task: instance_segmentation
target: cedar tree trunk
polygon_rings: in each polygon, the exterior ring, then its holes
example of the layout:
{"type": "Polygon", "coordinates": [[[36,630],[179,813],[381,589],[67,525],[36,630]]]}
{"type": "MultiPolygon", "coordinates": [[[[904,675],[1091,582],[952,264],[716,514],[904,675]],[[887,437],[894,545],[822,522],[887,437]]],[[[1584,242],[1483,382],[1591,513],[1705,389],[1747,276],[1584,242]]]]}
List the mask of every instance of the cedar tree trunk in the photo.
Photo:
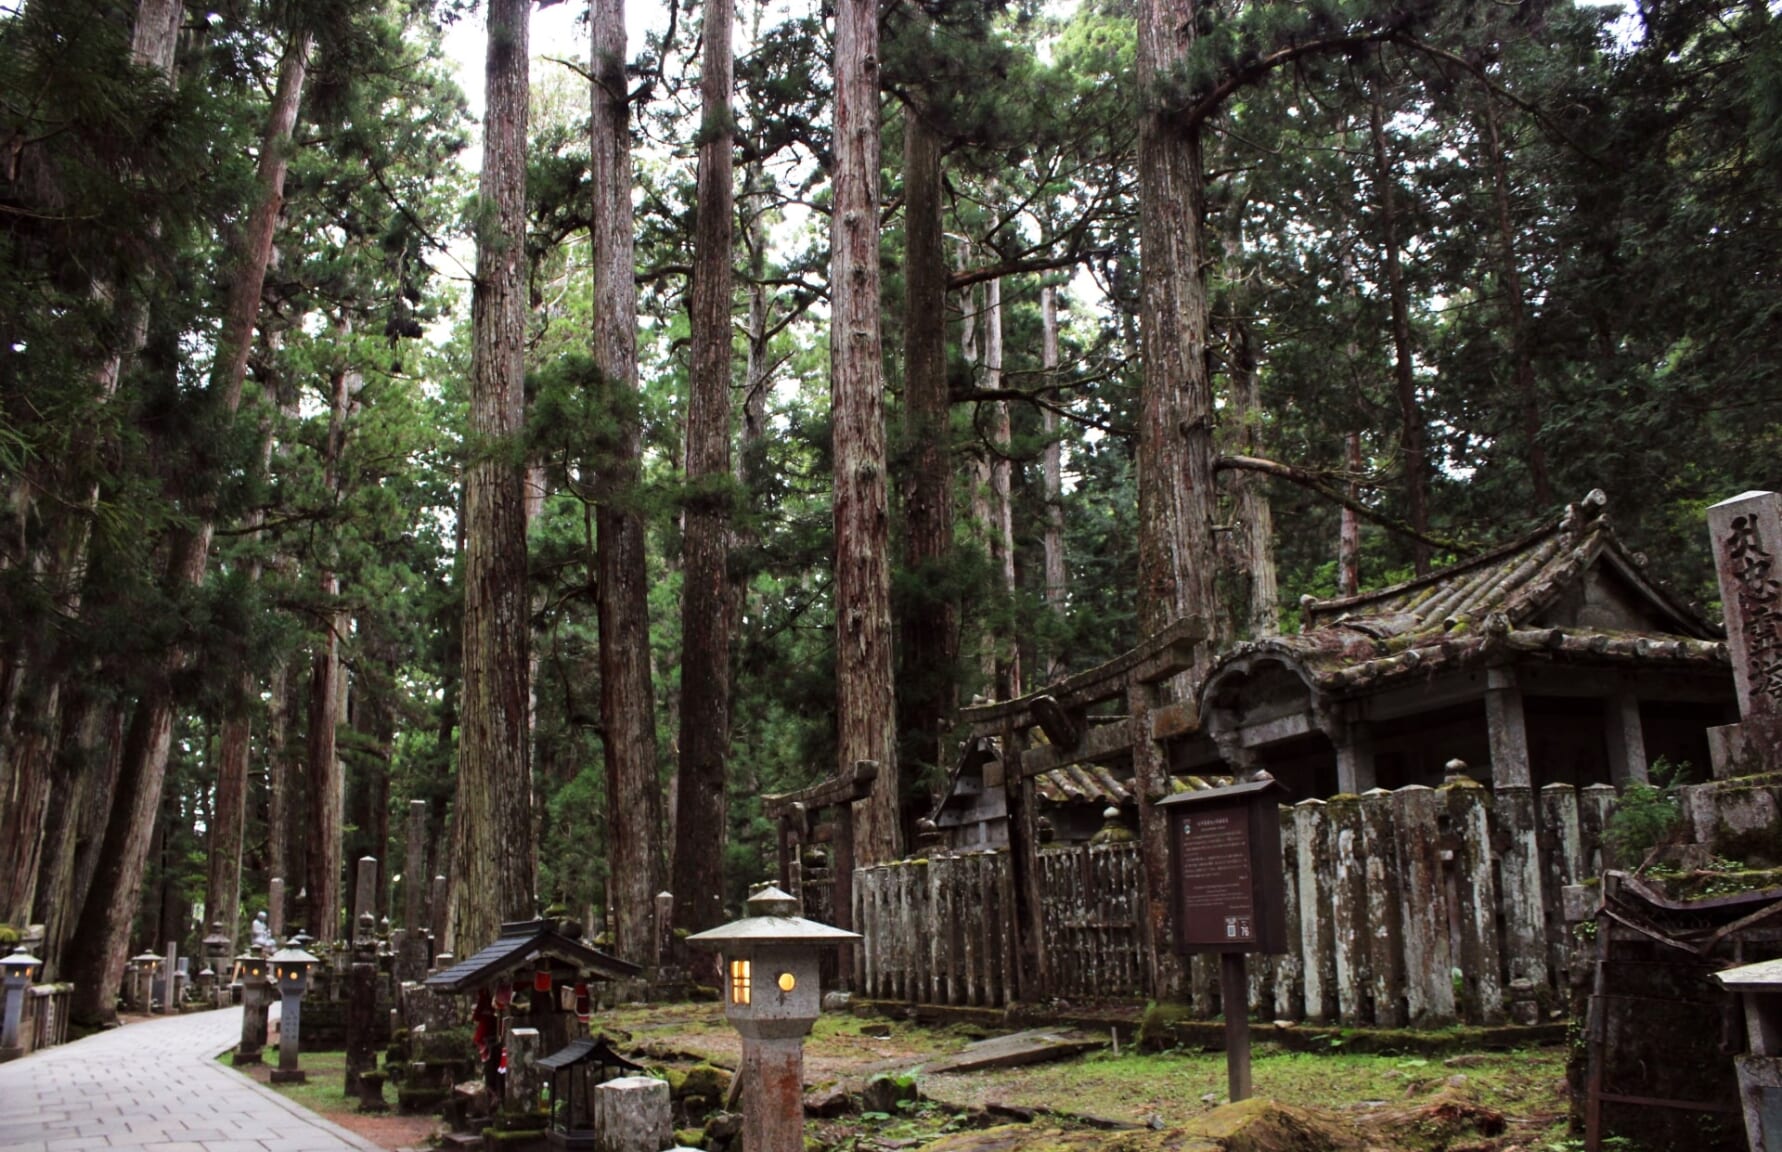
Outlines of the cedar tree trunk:
{"type": "Polygon", "coordinates": [[[732,339],[734,216],[734,121],[732,109],[732,0],[706,0],[704,7],[701,140],[698,160],[696,226],[690,314],[692,353],[686,440],[687,501],[684,540],[680,746],[672,883],[675,923],[696,933],[723,922],[724,854],[729,733],[732,591],[728,577],[731,494],[730,407],[732,339]]]}
{"type": "Polygon", "coordinates": [[[904,113],[904,215],[905,219],[904,420],[911,465],[905,493],[905,564],[920,592],[905,599],[901,624],[902,669],[895,693],[902,702],[902,757],[916,771],[943,764],[942,730],[955,705],[958,607],[945,574],[954,550],[949,401],[945,344],[947,270],[943,240],[941,143],[917,106],[906,105],[904,113]]]}
{"type": "MultiPolygon", "coordinates": [[[[1381,216],[1382,239],[1390,299],[1393,342],[1395,351],[1395,379],[1401,426],[1399,447],[1405,478],[1407,516],[1411,527],[1419,533],[1428,533],[1428,459],[1425,423],[1416,394],[1407,293],[1402,269],[1398,227],[1396,180],[1387,154],[1381,103],[1377,99],[1370,102],[1370,127],[1381,216]]],[[[1420,576],[1430,572],[1431,548],[1422,541],[1413,542],[1414,571],[1420,576]]]]}
{"type": "Polygon", "coordinates": [[[855,858],[860,867],[895,859],[900,853],[900,773],[897,763],[889,592],[890,582],[887,476],[881,357],[879,257],[880,161],[878,7],[874,0],[836,0],[833,53],[834,99],[834,199],[831,223],[831,323],[837,685],[838,773],[845,776],[859,760],[881,765],[869,797],[853,806],[855,858]]]}
{"type": "Polygon", "coordinates": [[[626,38],[622,0],[595,0],[592,15],[593,105],[591,139],[595,315],[592,351],[617,427],[598,476],[601,500],[597,513],[599,642],[608,814],[608,854],[615,950],[624,958],[646,965],[654,962],[654,896],[661,887],[662,796],[658,776],[650,653],[644,527],[634,503],[640,468],[637,397],[635,272],[628,98],[625,83],[626,38]]]}
{"type": "Polygon", "coordinates": [[[524,427],[524,358],[528,303],[525,229],[529,0],[489,0],[485,78],[487,93],[483,166],[479,187],[482,217],[474,292],[470,437],[474,456],[466,472],[463,648],[450,945],[455,954],[468,955],[494,941],[503,921],[530,919],[536,910],[528,713],[529,630],[524,469],[515,447],[524,427]]]}

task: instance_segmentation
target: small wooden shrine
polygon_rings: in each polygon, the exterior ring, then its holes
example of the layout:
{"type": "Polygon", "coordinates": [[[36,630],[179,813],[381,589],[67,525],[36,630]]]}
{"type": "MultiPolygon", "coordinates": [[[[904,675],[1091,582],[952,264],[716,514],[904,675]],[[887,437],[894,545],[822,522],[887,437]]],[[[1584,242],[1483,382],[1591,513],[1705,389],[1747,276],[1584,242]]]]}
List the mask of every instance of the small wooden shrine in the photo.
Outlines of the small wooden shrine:
{"type": "Polygon", "coordinates": [[[550,1127],[547,1137],[550,1147],[568,1152],[590,1152],[598,1146],[594,1112],[594,1087],[615,1076],[644,1072],[644,1067],[618,1054],[604,1035],[575,1039],[564,1047],[537,1060],[538,1067],[550,1078],[550,1127]]]}
{"type": "Polygon", "coordinates": [[[580,926],[568,920],[539,920],[503,923],[499,937],[487,947],[451,967],[427,977],[423,986],[442,994],[474,995],[473,1037],[492,1089],[499,1086],[498,1064],[505,1030],[517,1026],[538,1029],[541,1052],[557,1052],[570,1042],[575,1023],[589,1012],[588,982],[641,977],[641,967],[590,946],[580,939],[580,926]]]}

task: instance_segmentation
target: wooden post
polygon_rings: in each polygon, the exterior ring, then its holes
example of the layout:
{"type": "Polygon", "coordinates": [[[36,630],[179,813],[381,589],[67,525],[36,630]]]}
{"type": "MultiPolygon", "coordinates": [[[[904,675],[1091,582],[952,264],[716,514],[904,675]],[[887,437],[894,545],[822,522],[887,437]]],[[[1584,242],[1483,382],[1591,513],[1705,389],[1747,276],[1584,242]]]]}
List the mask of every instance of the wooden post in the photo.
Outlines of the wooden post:
{"type": "Polygon", "coordinates": [[[1127,692],[1131,729],[1131,747],[1134,772],[1131,790],[1137,800],[1144,897],[1140,906],[1141,941],[1146,953],[1149,972],[1148,991],[1158,1001],[1180,999],[1185,965],[1169,948],[1172,883],[1170,875],[1167,821],[1155,813],[1156,802],[1168,794],[1167,767],[1162,749],[1152,738],[1152,717],[1157,686],[1135,677],[1127,692]]]}
{"type": "Polygon", "coordinates": [[[1034,783],[1020,767],[1026,744],[1025,732],[1011,724],[1005,728],[1003,743],[1004,776],[1009,842],[1008,856],[1013,904],[1012,915],[1017,956],[1014,987],[1008,990],[1008,997],[1034,1003],[1046,999],[1050,987],[1049,968],[1043,934],[1043,908],[1037,851],[1038,833],[1034,783]]]}
{"type": "Polygon", "coordinates": [[[1220,965],[1222,999],[1224,1007],[1229,1097],[1233,1103],[1250,1098],[1251,1093],[1251,1059],[1249,1019],[1246,1007],[1247,997],[1246,957],[1241,953],[1222,953],[1220,965]]]}
{"type": "Polygon", "coordinates": [[[1620,689],[1605,699],[1605,733],[1611,779],[1619,787],[1631,782],[1645,783],[1648,779],[1648,763],[1638,699],[1631,691],[1620,689]]]}
{"type": "Polygon", "coordinates": [[[1491,758],[1491,786],[1529,786],[1531,781],[1525,718],[1521,691],[1513,670],[1506,668],[1490,668],[1487,672],[1486,704],[1491,758]]]}
{"type": "MultiPolygon", "coordinates": [[[[853,896],[853,876],[855,864],[853,802],[849,801],[837,806],[833,826],[832,844],[833,856],[832,864],[833,904],[835,927],[850,931],[854,931],[853,896]]],[[[838,948],[838,973],[840,982],[851,988],[860,988],[863,982],[863,972],[857,969],[856,958],[860,953],[852,941],[844,941],[838,948]]]]}

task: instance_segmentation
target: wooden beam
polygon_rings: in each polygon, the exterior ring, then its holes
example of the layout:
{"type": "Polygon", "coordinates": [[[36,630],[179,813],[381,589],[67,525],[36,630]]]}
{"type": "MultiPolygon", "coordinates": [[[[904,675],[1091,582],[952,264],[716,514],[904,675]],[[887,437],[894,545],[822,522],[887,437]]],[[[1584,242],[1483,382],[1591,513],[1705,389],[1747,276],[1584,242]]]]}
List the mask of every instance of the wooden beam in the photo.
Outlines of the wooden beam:
{"type": "Polygon", "coordinates": [[[779,819],[792,811],[794,805],[801,803],[812,812],[853,802],[865,798],[869,793],[880,768],[876,762],[863,760],[855,764],[851,778],[833,778],[796,792],[763,796],[763,814],[770,819],[779,819]]]}
{"type": "Polygon", "coordinates": [[[1190,667],[1196,647],[1207,638],[1207,628],[1197,616],[1176,621],[1140,643],[1137,647],[1103,664],[1068,677],[1040,691],[1012,700],[961,709],[960,720],[975,726],[984,726],[984,735],[999,735],[1002,721],[1008,718],[1027,725],[1033,724],[1033,703],[1038,696],[1050,696],[1066,711],[1084,708],[1091,704],[1123,695],[1130,682],[1154,683],[1190,667]]]}
{"type": "Polygon", "coordinates": [[[1027,779],[1069,765],[1112,759],[1127,753],[1131,745],[1130,723],[1096,725],[1089,729],[1081,743],[1075,748],[1064,748],[1057,745],[1042,745],[1031,748],[1022,755],[1018,774],[1010,772],[1005,778],[1005,784],[1010,783],[1017,777],[1027,779]]]}

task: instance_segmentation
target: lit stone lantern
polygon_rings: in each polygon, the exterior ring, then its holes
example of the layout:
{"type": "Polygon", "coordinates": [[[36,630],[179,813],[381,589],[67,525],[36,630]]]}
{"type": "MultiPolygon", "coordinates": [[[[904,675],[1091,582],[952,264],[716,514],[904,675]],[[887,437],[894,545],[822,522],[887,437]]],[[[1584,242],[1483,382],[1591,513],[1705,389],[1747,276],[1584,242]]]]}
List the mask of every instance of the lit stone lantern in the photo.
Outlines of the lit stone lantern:
{"type": "Polygon", "coordinates": [[[21,1048],[19,1037],[23,1011],[24,994],[41,970],[41,960],[29,954],[21,944],[14,948],[11,954],[0,960],[0,973],[3,973],[4,1009],[3,1023],[0,1027],[0,1051],[15,1053],[21,1048]]]}
{"type": "Polygon", "coordinates": [[[722,952],[726,1016],[743,1038],[744,1152],[803,1152],[802,1046],[822,1008],[818,964],[824,949],[861,938],[856,934],[799,917],[797,901],[771,885],[748,899],[750,917],[688,937],[688,944],[722,952]]]}
{"type": "Polygon", "coordinates": [[[301,999],[309,984],[311,968],[319,959],[301,948],[301,937],[293,937],[286,946],[270,958],[273,978],[281,998],[280,1066],[271,1073],[272,1083],[305,1083],[306,1077],[299,1065],[301,999]]]}
{"type": "Polygon", "coordinates": [[[250,949],[236,958],[237,974],[241,984],[243,1012],[241,1038],[233,1062],[238,1066],[261,1063],[268,1032],[269,981],[270,961],[250,949]]]}

